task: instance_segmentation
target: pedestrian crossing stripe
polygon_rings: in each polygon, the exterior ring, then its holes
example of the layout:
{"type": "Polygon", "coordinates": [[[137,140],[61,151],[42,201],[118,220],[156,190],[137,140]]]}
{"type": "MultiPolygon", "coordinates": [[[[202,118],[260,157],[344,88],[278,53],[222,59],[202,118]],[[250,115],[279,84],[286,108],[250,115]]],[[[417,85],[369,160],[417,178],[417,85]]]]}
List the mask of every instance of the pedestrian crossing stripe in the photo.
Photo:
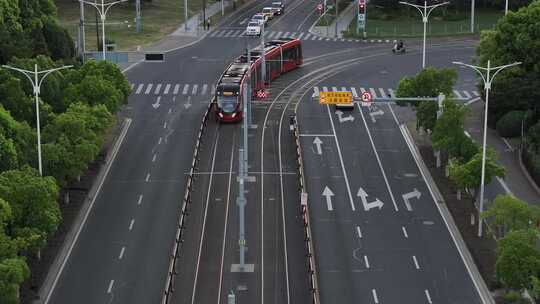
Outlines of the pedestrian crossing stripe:
{"type": "MultiPolygon", "coordinates": [[[[313,97],[319,96],[319,92],[328,92],[347,91],[351,92],[354,98],[359,98],[363,92],[370,92],[373,98],[382,98],[395,97],[395,90],[391,88],[370,88],[342,87],[332,86],[334,87],[320,86],[322,87],[315,86],[313,89],[313,97]],[[360,92],[359,95],[358,88],[360,92]]],[[[458,100],[469,100],[473,95],[478,96],[478,91],[457,90],[453,90],[454,98],[458,100]]]]}
{"type": "MultiPolygon", "coordinates": [[[[314,34],[307,32],[294,32],[272,31],[264,31],[263,36],[267,39],[275,39],[283,37],[292,38],[296,38],[305,41],[330,41],[353,42],[360,42],[383,43],[392,43],[397,41],[395,40],[388,40],[390,39],[382,40],[381,39],[375,40],[367,40],[346,38],[330,37],[324,37],[314,34]]],[[[246,36],[245,30],[231,29],[217,29],[209,33],[209,37],[216,38],[237,38],[246,36]]]]}
{"type": "MultiPolygon", "coordinates": [[[[132,94],[137,95],[213,95],[216,87],[215,84],[210,84],[206,83],[200,84],[161,83],[130,83],[130,85],[134,90],[132,94]]],[[[357,99],[363,92],[370,92],[374,98],[390,97],[395,97],[395,90],[391,88],[373,88],[334,86],[315,86],[313,89],[313,96],[318,96],[320,91],[324,92],[333,91],[351,91],[353,95],[357,99]]],[[[481,96],[476,90],[471,91],[465,90],[459,90],[457,89],[453,91],[454,98],[460,100],[467,100],[481,96]]]]}

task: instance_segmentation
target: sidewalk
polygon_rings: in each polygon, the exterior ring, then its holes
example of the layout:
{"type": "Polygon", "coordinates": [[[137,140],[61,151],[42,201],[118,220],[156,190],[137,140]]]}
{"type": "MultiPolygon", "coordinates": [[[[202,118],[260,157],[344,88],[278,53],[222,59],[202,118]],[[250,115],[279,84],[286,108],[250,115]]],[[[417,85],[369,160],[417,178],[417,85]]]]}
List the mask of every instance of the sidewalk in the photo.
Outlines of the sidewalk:
{"type": "MultiPolygon", "coordinates": [[[[512,145],[511,141],[500,137],[495,130],[488,128],[487,133],[487,145],[497,151],[499,157],[498,161],[505,169],[505,177],[502,179],[494,180],[489,186],[493,189],[493,184],[498,182],[505,192],[509,192],[518,198],[532,205],[540,206],[540,194],[536,189],[534,182],[527,177],[528,174],[520,162],[519,149],[518,145],[512,145]]],[[[465,123],[465,129],[477,143],[482,143],[483,129],[483,115],[484,103],[480,101],[470,105],[471,112],[465,123]]]]}
{"type": "Polygon", "coordinates": [[[356,2],[352,1],[348,7],[340,13],[338,17],[328,26],[316,26],[320,18],[318,18],[309,31],[313,34],[324,37],[336,37],[336,26],[337,28],[337,37],[342,39],[343,35],[342,32],[348,30],[349,25],[356,16],[356,2]]]}

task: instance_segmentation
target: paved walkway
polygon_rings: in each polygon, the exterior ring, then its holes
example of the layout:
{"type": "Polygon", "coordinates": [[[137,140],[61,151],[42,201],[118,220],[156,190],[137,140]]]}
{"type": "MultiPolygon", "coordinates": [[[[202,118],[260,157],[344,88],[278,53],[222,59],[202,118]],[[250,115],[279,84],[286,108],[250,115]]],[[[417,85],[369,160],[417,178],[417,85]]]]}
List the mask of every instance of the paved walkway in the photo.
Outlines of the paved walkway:
{"type": "Polygon", "coordinates": [[[337,28],[337,37],[343,37],[342,31],[347,31],[350,23],[355,18],[356,12],[356,2],[352,1],[348,7],[339,14],[338,18],[334,19],[334,21],[328,26],[315,26],[316,22],[310,30],[310,32],[318,35],[324,37],[336,37],[336,26],[337,28]]]}
{"type": "MultiPolygon", "coordinates": [[[[494,180],[492,184],[497,183],[500,185],[489,185],[491,189],[498,188],[498,192],[507,192],[511,193],[518,198],[532,205],[540,206],[540,194],[534,182],[528,178],[528,174],[524,167],[520,164],[519,153],[519,148],[515,140],[511,141],[500,137],[495,130],[487,128],[487,145],[493,148],[497,151],[499,157],[498,162],[505,167],[505,175],[504,179],[494,180]]],[[[471,112],[465,123],[465,129],[477,143],[482,143],[483,117],[483,102],[479,101],[470,105],[471,112]]]]}

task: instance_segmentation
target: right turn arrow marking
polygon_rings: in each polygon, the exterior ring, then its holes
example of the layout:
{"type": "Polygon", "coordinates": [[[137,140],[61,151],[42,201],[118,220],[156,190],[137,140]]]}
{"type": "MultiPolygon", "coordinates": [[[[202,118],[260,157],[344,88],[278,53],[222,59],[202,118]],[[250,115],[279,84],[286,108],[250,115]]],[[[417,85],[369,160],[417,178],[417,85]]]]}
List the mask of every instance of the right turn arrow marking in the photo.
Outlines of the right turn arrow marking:
{"type": "Polygon", "coordinates": [[[402,195],[404,202],[408,211],[412,211],[412,207],[410,203],[410,199],[414,198],[419,199],[421,196],[421,192],[419,192],[415,187],[413,191],[402,195]]]}

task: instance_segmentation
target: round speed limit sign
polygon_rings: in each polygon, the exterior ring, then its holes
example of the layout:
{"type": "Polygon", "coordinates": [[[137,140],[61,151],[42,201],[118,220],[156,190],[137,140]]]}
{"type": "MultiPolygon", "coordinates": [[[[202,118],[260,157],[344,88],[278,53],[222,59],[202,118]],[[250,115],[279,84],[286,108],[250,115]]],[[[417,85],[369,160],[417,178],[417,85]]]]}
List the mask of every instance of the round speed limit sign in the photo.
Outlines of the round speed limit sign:
{"type": "Polygon", "coordinates": [[[362,102],[362,106],[370,106],[372,102],[372,94],[369,92],[362,92],[361,97],[362,102]]]}

